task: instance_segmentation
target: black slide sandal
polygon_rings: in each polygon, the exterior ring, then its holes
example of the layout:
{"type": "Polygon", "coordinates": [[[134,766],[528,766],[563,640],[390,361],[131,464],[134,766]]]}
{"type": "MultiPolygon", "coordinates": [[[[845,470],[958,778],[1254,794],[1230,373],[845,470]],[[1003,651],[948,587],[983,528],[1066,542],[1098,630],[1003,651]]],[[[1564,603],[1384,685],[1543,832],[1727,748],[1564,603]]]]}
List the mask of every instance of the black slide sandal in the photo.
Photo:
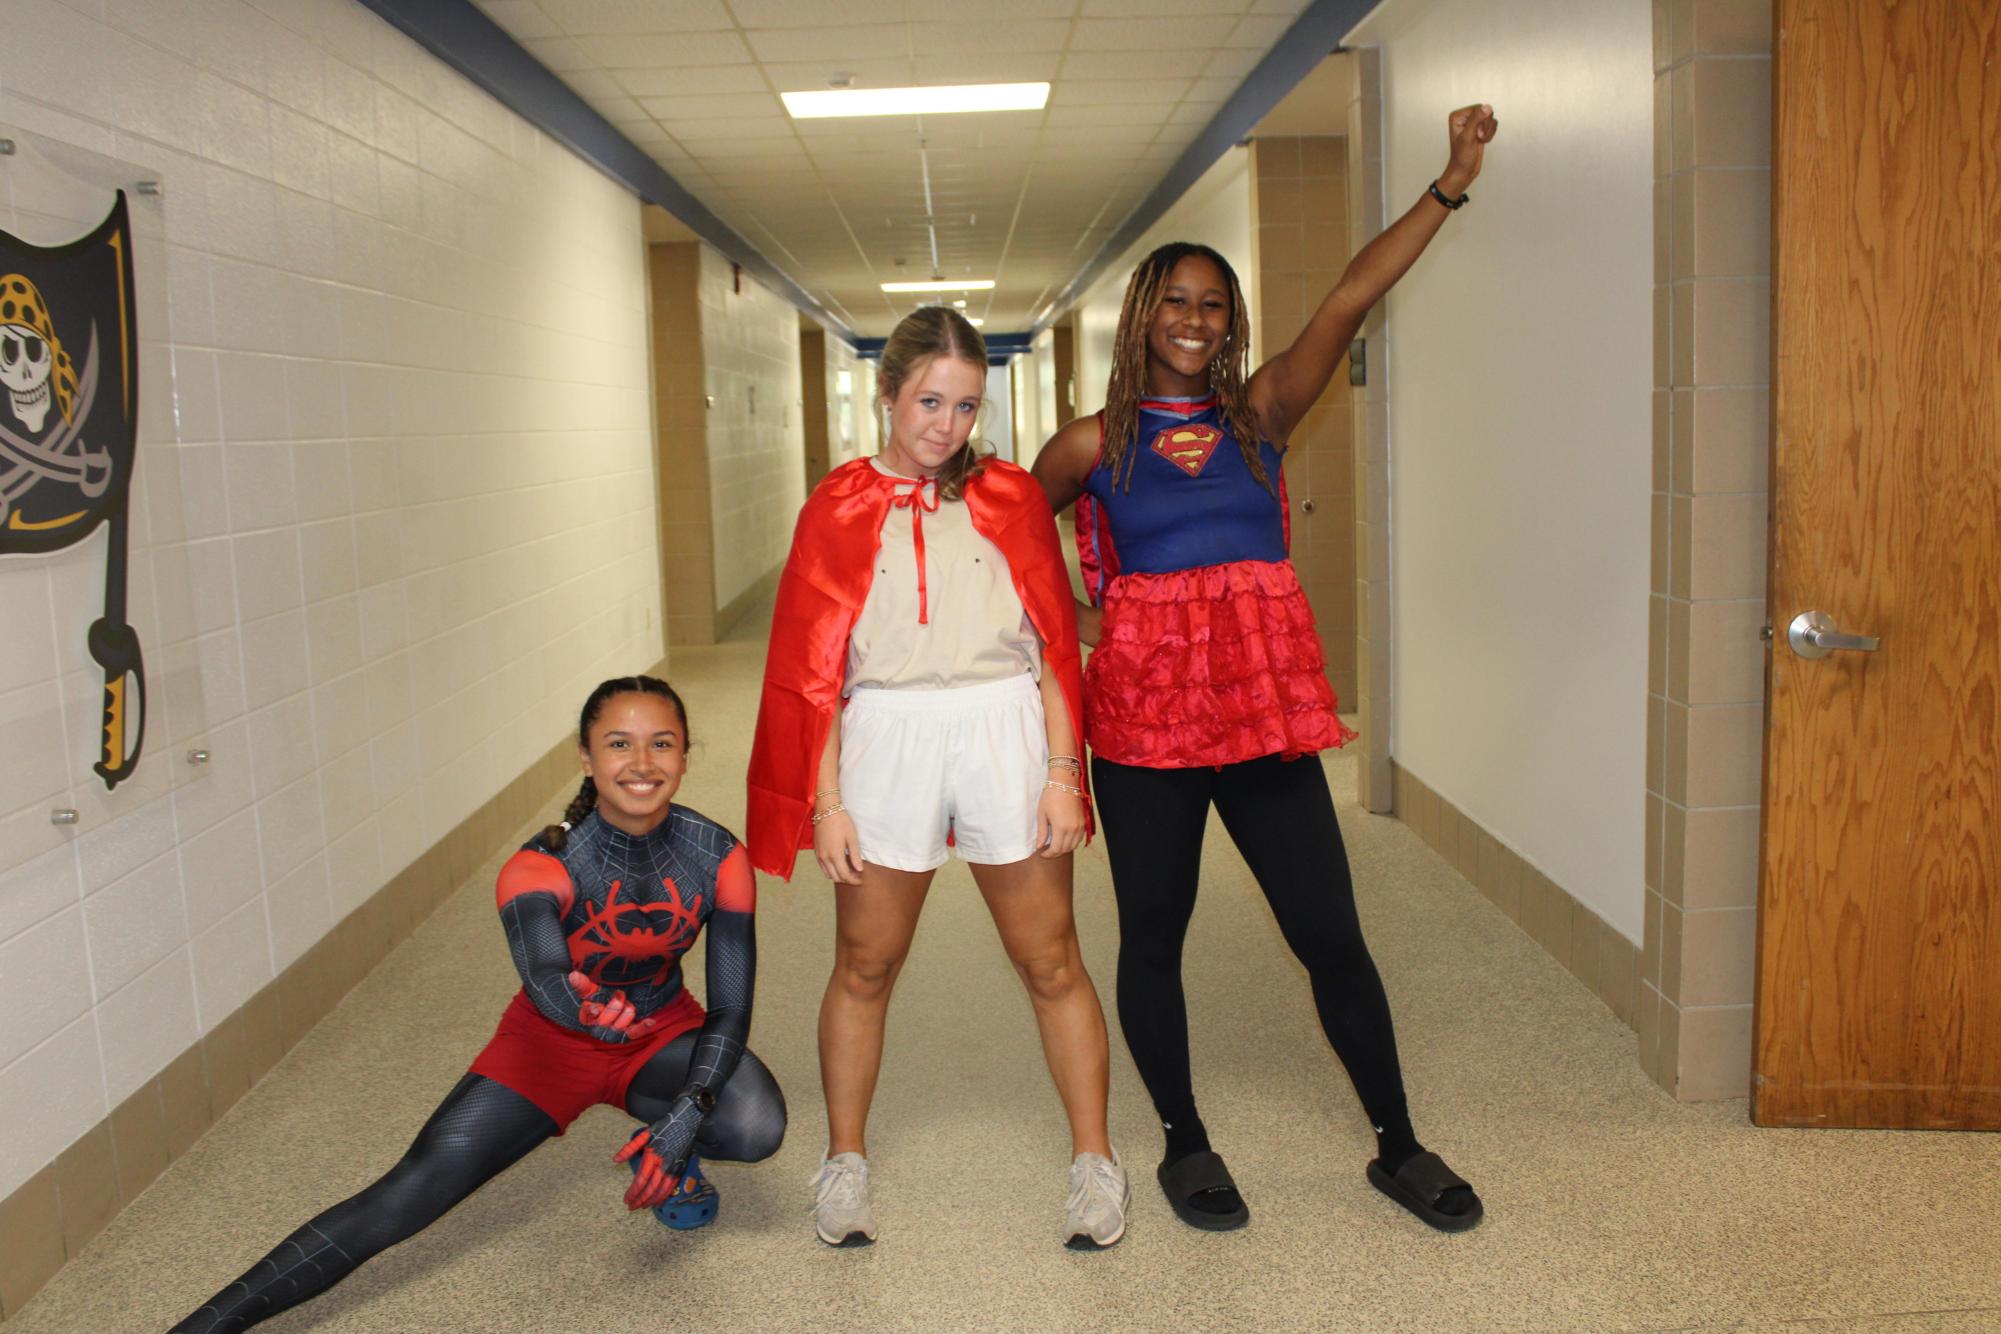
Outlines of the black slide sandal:
{"type": "Polygon", "coordinates": [[[1426,1151],[1413,1157],[1393,1176],[1383,1169],[1379,1161],[1371,1161],[1367,1168],[1368,1179],[1380,1190],[1433,1228],[1447,1232],[1464,1232],[1476,1226],[1484,1217],[1484,1207],[1470,1185],[1451,1170],[1436,1153],[1426,1151]],[[1437,1206],[1446,1191],[1464,1188],[1472,1197],[1472,1208],[1464,1214],[1443,1213],[1437,1206]]]}
{"type": "Polygon", "coordinates": [[[1246,1204],[1229,1213],[1207,1212],[1195,1207],[1190,1201],[1201,1192],[1222,1188],[1236,1190],[1236,1185],[1221,1157],[1212,1151],[1202,1151],[1157,1168],[1157,1177],[1171,1207],[1184,1223],[1205,1231],[1226,1231],[1243,1227],[1248,1223],[1250,1215],[1246,1204]]]}

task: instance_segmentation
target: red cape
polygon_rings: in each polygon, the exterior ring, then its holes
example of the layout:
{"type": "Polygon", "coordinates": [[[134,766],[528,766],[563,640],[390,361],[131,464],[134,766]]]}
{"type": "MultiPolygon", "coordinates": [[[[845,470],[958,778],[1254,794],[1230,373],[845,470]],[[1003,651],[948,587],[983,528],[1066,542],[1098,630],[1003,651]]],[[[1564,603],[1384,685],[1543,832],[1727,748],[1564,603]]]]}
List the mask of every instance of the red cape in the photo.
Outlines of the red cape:
{"type": "MultiPolygon", "coordinates": [[[[789,880],[798,850],[812,848],[810,817],[818,761],[842,698],[850,634],[869,592],[881,533],[896,483],[864,457],[837,467],[817,486],[802,508],[778,591],[748,777],[747,844],[754,867],[789,880]]],[[[990,459],[963,494],[974,527],[1003,553],[1024,609],[1043,643],[1044,669],[1056,673],[1079,747],[1083,745],[1082,676],[1073,596],[1052,511],[1038,483],[1023,467],[990,459]]],[[[1087,833],[1091,827],[1090,802],[1086,796],[1087,833]]]]}

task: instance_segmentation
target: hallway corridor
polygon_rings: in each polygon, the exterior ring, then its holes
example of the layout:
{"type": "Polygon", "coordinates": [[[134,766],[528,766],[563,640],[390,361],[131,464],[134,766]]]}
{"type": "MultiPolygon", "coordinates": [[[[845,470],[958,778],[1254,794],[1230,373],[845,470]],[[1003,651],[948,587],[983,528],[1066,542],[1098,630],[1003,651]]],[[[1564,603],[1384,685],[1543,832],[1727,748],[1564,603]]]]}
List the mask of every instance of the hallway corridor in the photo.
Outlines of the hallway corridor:
{"type": "MultiPolygon", "coordinates": [[[[812,1238],[808,1183],[823,1141],[813,1030],[831,946],[830,898],[816,874],[762,884],[759,994],[753,1042],[791,1101],[791,1137],[767,1164],[716,1168],[723,1212],[711,1229],[675,1235],[619,1206],[624,1119],[600,1108],[417,1238],[377,1259],[332,1293],[265,1326],[279,1330],[480,1329],[1634,1329],[1987,1330],[2001,1328],[2001,1225],[1993,1215],[2001,1142],[1991,1135],[1754,1131],[1740,1102],[1677,1106],[1633,1061],[1633,1033],[1399,823],[1354,810],[1352,759],[1327,759],[1355,864],[1363,914],[1397,1014],[1417,1128],[1482,1190],[1489,1220],[1465,1237],[1430,1233],[1367,1186],[1368,1130],[1315,1024],[1303,980],[1219,826],[1211,829],[1189,960],[1198,1092],[1256,1216],[1241,1233],[1204,1235],[1175,1222],[1150,1178],[1158,1140],[1138,1078],[1114,1036],[1113,1135],[1135,1171],[1131,1232],[1112,1252],[1078,1256],[1059,1247],[1065,1133],[1022,996],[961,862],[941,873],[899,990],[872,1134],[882,1240],[869,1251],[829,1250],[812,1238]]],[[[367,1182],[392,1161],[486,1036],[515,983],[491,907],[491,881],[511,842],[27,1306],[7,1332],[162,1329],[306,1217],[367,1182]]],[[[754,619],[725,644],[673,654],[695,741],[686,803],[738,828],[764,630],[754,619]]],[[[1095,846],[1078,857],[1079,931],[1100,993],[1110,998],[1116,938],[1105,855],[1095,846]]]]}

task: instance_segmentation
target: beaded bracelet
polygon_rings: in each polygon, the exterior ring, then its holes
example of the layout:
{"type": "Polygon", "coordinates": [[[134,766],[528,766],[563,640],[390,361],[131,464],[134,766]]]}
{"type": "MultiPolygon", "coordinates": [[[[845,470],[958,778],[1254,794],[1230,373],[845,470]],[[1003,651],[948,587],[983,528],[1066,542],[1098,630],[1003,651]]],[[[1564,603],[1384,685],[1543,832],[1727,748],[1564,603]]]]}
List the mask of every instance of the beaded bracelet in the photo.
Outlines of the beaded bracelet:
{"type": "Polygon", "coordinates": [[[815,826],[835,814],[845,812],[845,804],[837,803],[826,810],[811,814],[810,823],[815,826]]]}
{"type": "Polygon", "coordinates": [[[1064,784],[1054,780],[1047,780],[1045,784],[1045,788],[1064,792],[1079,798],[1083,798],[1083,789],[1079,786],[1064,784]]]}

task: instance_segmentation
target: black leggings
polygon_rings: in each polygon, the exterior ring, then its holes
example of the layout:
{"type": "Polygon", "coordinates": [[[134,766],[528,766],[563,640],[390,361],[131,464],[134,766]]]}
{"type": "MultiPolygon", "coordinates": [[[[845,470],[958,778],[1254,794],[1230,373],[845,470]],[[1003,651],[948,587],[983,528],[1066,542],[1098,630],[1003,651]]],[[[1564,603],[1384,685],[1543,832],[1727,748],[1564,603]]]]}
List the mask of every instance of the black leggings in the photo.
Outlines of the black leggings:
{"type": "MultiPolygon", "coordinates": [[[[374,1255],[414,1235],[557,1132],[554,1121],[525,1097],[484,1076],[465,1074],[426,1123],[403,1158],[371,1186],[313,1218],[174,1329],[219,1334],[242,1330],[326,1290],[374,1255]]],[[[786,1126],[785,1103],[775,1080],[753,1054],[745,1052],[697,1136],[697,1153],[706,1158],[749,1162],[766,1158],[778,1149],[786,1126]]],[[[698,1034],[691,1032],[671,1041],[643,1067],[629,1089],[626,1110],[645,1122],[661,1118],[684,1083],[698,1034]]]]}
{"type": "Polygon", "coordinates": [[[1123,1034],[1171,1142],[1206,1147],[1191,1085],[1186,1003],[1182,978],[1183,945],[1196,898],[1201,848],[1211,802],[1266,898],[1289,947],[1307,970],[1323,1030],[1346,1069],[1385,1147],[1413,1142],[1388,1000],[1361,933],[1347,856],[1321,763],[1312,756],[1289,762],[1272,756],[1215,768],[1148,769],[1094,758],[1092,776],[1110,858],[1120,921],[1117,1000],[1123,1034]]]}

